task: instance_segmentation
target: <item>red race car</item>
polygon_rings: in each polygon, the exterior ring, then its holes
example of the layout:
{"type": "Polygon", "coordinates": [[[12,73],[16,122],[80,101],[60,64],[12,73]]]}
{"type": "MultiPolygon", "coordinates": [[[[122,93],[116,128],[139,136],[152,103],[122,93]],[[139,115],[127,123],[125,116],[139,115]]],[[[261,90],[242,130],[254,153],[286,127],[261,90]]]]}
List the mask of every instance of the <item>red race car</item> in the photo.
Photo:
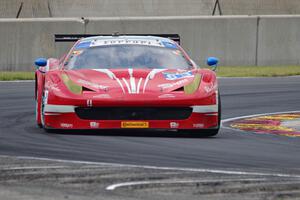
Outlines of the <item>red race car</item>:
{"type": "MultiPolygon", "coordinates": [[[[211,136],[217,134],[220,127],[220,98],[215,70],[199,68],[179,45],[179,35],[160,35],[165,37],[137,35],[120,35],[83,37],[79,35],[56,35],[56,41],[77,41],[68,53],[60,59],[50,59],[39,58],[35,60],[36,70],[35,90],[36,108],[36,121],[38,125],[46,130],[61,129],[153,129],[174,130],[201,135],[211,136]]],[[[207,61],[208,65],[216,66],[218,60],[211,56],[207,61]]]]}

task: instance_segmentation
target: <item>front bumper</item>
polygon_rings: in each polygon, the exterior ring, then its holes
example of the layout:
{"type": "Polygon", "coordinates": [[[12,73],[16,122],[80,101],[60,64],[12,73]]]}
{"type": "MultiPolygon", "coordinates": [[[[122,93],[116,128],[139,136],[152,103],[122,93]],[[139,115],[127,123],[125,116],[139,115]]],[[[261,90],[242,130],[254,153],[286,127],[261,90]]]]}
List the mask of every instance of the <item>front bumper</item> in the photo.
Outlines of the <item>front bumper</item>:
{"type": "Polygon", "coordinates": [[[45,107],[45,116],[44,120],[45,124],[45,128],[52,129],[122,129],[131,128],[162,129],[170,130],[185,129],[208,129],[215,128],[219,126],[218,121],[218,105],[204,105],[192,106],[192,113],[188,118],[184,119],[175,120],[171,119],[160,120],[156,119],[146,120],[141,119],[137,120],[128,120],[124,119],[120,120],[99,120],[83,119],[78,116],[75,111],[76,106],[66,105],[51,105],[47,104],[45,107]],[[124,126],[124,123],[131,124],[137,124],[137,126],[124,126]]]}

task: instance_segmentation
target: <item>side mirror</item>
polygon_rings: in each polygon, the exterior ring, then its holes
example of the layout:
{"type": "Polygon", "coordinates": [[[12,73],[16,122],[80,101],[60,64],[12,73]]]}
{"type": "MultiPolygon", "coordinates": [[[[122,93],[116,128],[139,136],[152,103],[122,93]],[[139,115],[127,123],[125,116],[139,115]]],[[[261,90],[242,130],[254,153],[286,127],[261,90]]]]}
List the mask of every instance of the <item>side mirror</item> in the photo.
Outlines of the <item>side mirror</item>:
{"type": "Polygon", "coordinates": [[[35,63],[36,67],[41,73],[45,73],[46,71],[45,67],[47,64],[47,59],[43,58],[37,58],[34,63],[35,63]]]}
{"type": "Polygon", "coordinates": [[[219,62],[218,58],[213,57],[209,57],[207,60],[207,65],[209,66],[213,66],[213,69],[211,70],[215,71],[217,68],[218,60],[219,62]]]}
{"type": "Polygon", "coordinates": [[[34,63],[36,63],[34,64],[38,67],[45,67],[47,64],[47,59],[43,58],[37,58],[34,63]]]}

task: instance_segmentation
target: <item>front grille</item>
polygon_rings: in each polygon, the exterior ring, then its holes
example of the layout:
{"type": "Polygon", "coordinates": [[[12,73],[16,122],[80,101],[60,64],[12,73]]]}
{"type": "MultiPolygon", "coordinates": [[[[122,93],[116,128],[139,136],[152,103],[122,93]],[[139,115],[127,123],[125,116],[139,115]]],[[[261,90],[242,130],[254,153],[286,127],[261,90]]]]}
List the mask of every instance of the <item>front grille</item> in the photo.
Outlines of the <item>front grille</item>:
{"type": "Polygon", "coordinates": [[[87,107],[89,108],[83,107],[76,107],[75,111],[79,118],[83,119],[94,120],[174,120],[187,119],[191,115],[192,111],[192,107],[87,107]]]}

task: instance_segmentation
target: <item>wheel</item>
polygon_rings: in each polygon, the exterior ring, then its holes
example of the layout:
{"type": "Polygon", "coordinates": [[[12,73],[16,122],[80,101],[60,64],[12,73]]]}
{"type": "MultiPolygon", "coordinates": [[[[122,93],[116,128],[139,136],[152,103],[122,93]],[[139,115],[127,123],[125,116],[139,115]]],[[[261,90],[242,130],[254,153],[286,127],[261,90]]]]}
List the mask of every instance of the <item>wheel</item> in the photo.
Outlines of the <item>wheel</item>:
{"type": "Polygon", "coordinates": [[[36,93],[36,100],[35,102],[36,106],[35,113],[36,119],[36,123],[39,128],[42,128],[43,126],[41,122],[41,108],[42,100],[40,96],[38,90],[36,93]]]}

